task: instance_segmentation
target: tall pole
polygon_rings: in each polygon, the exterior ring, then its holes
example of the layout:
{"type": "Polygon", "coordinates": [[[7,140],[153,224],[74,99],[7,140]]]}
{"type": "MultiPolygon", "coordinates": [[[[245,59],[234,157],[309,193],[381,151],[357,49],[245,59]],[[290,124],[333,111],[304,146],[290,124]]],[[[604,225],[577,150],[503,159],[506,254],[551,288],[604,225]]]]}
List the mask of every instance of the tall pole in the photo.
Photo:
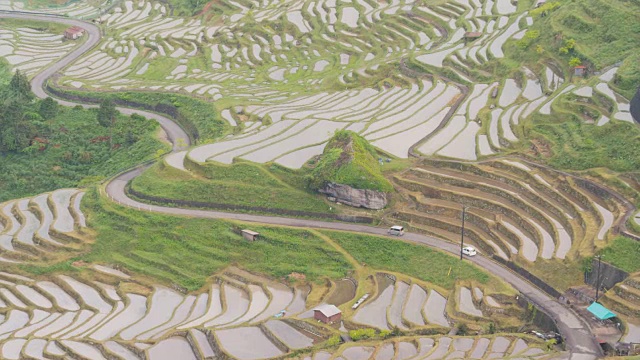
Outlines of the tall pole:
{"type": "Polygon", "coordinates": [[[597,255],[596,257],[598,260],[598,266],[596,280],[596,293],[595,302],[597,302],[599,298],[600,279],[600,275],[601,259],[602,256],[601,255],[597,255]]]}
{"type": "Polygon", "coordinates": [[[463,206],[462,209],[462,219],[461,236],[460,255],[460,260],[463,260],[464,237],[465,224],[466,206],[463,206]]]}

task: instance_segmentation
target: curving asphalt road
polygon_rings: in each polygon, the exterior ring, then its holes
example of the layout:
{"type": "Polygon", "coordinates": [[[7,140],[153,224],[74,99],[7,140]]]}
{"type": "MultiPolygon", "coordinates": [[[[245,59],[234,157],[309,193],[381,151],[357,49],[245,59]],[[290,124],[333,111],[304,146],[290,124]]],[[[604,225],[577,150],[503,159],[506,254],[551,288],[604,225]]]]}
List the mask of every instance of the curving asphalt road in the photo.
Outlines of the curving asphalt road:
{"type": "MultiPolygon", "coordinates": [[[[600,348],[588,325],[572,311],[521,277],[480,254],[468,260],[509,283],[555,320],[561,333],[565,338],[569,353],[568,358],[576,360],[598,359],[602,354],[600,348]]],[[[303,219],[255,215],[235,213],[157,206],[141,203],[128,197],[124,191],[127,183],[144,171],[145,167],[139,167],[119,175],[110,181],[106,187],[107,194],[114,200],[124,205],[146,211],[192,217],[216,219],[227,219],[276,225],[337,230],[386,236],[386,229],[378,228],[370,226],[303,219]]],[[[4,12],[0,14],[0,18],[12,18],[30,20],[53,21],[71,26],[76,25],[87,30],[88,38],[85,42],[68,54],[35,76],[30,83],[36,96],[43,98],[48,96],[44,89],[45,82],[57,72],[77,59],[96,45],[101,40],[101,30],[93,24],[77,20],[59,17],[29,14],[4,12]]],[[[136,113],[158,121],[173,144],[173,151],[178,151],[190,146],[189,137],[174,121],[158,114],[120,107],[122,113],[129,114],[136,113]],[[178,139],[182,139],[183,146],[178,145],[178,139]]],[[[459,247],[455,244],[420,234],[406,233],[402,240],[425,245],[458,255],[459,247]]],[[[55,99],[61,104],[67,106],[81,105],[87,107],[92,106],[55,99]]]]}

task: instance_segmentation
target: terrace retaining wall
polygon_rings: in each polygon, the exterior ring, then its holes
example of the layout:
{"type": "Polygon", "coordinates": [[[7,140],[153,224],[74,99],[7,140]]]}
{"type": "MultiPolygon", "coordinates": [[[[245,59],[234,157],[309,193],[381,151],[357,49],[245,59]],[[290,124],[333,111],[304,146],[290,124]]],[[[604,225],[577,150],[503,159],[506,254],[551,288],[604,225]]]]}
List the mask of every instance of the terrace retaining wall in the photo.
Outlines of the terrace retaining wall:
{"type": "Polygon", "coordinates": [[[530,300],[523,294],[520,294],[517,299],[518,305],[526,309],[526,319],[530,321],[534,325],[538,327],[542,330],[546,332],[554,332],[559,333],[556,323],[553,318],[548,315],[543,311],[540,310],[541,308],[530,300]]]}
{"type": "Polygon", "coordinates": [[[635,120],[636,122],[640,123],[640,86],[637,91],[636,95],[632,98],[630,111],[632,116],[635,120]]]}
{"type": "Polygon", "coordinates": [[[611,289],[618,283],[624,281],[629,275],[628,273],[606,262],[602,261],[600,267],[600,275],[598,276],[598,260],[594,258],[591,264],[591,269],[584,272],[584,282],[595,287],[598,283],[598,277],[600,278],[599,280],[601,289],[611,289]]]}
{"type": "Polygon", "coordinates": [[[562,295],[560,292],[541,279],[530,273],[530,272],[516,264],[510,261],[505,260],[499,257],[500,256],[493,255],[492,258],[499,263],[507,267],[518,274],[523,277],[537,287],[555,299],[559,299],[562,295]]]}

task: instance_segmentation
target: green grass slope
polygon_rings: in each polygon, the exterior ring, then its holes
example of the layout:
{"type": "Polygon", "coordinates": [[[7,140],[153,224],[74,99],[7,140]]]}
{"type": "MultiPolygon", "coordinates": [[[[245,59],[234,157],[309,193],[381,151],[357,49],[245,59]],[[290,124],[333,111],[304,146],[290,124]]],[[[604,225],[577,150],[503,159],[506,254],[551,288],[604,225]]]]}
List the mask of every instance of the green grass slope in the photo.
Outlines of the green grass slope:
{"type": "Polygon", "coordinates": [[[329,182],[347,185],[359,189],[367,189],[388,192],[393,189],[391,183],[382,175],[376,150],[362,137],[351,131],[338,131],[329,142],[317,163],[313,164],[308,176],[310,189],[319,189],[329,182]]]}
{"type": "Polygon", "coordinates": [[[97,238],[89,253],[77,259],[92,262],[118,264],[130,270],[185,287],[189,290],[196,290],[203,286],[212,274],[230,265],[236,265],[248,270],[280,278],[293,272],[304,273],[310,281],[316,281],[326,278],[342,278],[353,268],[344,256],[324,241],[305,230],[267,227],[253,224],[248,227],[262,235],[259,241],[249,242],[234,230],[246,226],[237,223],[204,219],[197,219],[142,212],[120,206],[99,196],[97,189],[89,190],[83,201],[83,209],[91,227],[97,231],[97,238]]]}
{"type": "Polygon", "coordinates": [[[169,199],[193,201],[267,208],[284,209],[324,213],[330,213],[330,206],[318,197],[288,184],[282,181],[261,165],[245,162],[228,165],[208,163],[195,168],[197,175],[179,170],[161,163],[144,172],[141,176],[134,179],[131,185],[133,190],[145,194],[169,199]]]}
{"type": "MultiPolygon", "coordinates": [[[[592,64],[598,70],[622,61],[618,74],[613,84],[627,97],[631,97],[640,84],[640,28],[638,20],[640,16],[640,1],[636,0],[557,0],[548,2],[547,7],[556,2],[560,6],[553,10],[547,12],[547,16],[542,16],[542,11],[535,10],[531,12],[538,16],[531,30],[539,31],[540,37],[535,41],[544,49],[560,55],[566,60],[564,65],[567,65],[569,58],[576,57],[582,59],[583,63],[592,64]],[[575,40],[575,47],[566,54],[561,54],[560,49],[566,46],[566,41],[571,39],[575,40]]],[[[530,46],[531,51],[535,52],[537,46],[530,46]]]]}

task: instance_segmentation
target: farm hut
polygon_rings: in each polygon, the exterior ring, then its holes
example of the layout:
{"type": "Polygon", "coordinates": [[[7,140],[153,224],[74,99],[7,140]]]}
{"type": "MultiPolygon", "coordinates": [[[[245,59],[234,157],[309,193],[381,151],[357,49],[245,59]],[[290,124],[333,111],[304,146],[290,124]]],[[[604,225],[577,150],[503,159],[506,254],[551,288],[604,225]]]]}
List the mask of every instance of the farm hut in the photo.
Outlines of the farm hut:
{"type": "Polygon", "coordinates": [[[245,229],[241,231],[243,238],[244,238],[249,241],[254,241],[258,239],[259,233],[257,233],[257,232],[245,229]]]}
{"type": "Polygon", "coordinates": [[[481,37],[482,36],[482,32],[466,32],[464,35],[464,39],[465,43],[468,42],[473,41],[481,37]]]}
{"type": "Polygon", "coordinates": [[[471,40],[479,38],[482,36],[482,32],[467,32],[464,34],[464,38],[466,39],[470,39],[471,40]]]}
{"type": "Polygon", "coordinates": [[[77,26],[73,26],[65,30],[64,35],[65,38],[71,40],[75,40],[82,36],[85,30],[82,28],[77,26]]]}
{"type": "Polygon", "coordinates": [[[327,324],[332,323],[339,322],[341,319],[341,310],[334,305],[328,304],[323,304],[314,309],[314,319],[319,320],[327,324]]]}
{"type": "Polygon", "coordinates": [[[610,319],[616,317],[616,315],[608,309],[600,304],[596,302],[593,302],[587,309],[590,313],[594,315],[597,319],[601,320],[605,320],[610,319]]]}
{"type": "Polygon", "coordinates": [[[574,69],[574,75],[577,76],[585,76],[586,70],[586,66],[576,66],[574,69]]]}

